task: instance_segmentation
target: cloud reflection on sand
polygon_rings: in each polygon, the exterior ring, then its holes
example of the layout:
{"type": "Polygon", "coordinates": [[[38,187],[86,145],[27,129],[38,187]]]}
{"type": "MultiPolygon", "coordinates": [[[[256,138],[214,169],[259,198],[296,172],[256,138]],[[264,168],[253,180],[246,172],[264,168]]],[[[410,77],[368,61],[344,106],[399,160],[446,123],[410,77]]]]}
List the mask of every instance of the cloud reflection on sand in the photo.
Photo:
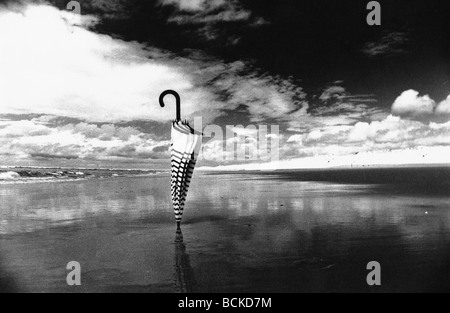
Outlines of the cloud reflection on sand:
{"type": "Polygon", "coordinates": [[[156,209],[166,201],[157,199],[162,193],[141,192],[133,190],[128,190],[126,184],[130,180],[126,178],[117,183],[112,179],[107,180],[77,181],[60,183],[56,182],[44,184],[5,185],[0,187],[2,198],[0,205],[0,234],[8,234],[30,232],[50,227],[66,226],[106,215],[119,215],[124,214],[140,216],[148,210],[156,209]]]}
{"type": "Polygon", "coordinates": [[[2,201],[0,205],[0,239],[4,270],[20,283],[19,287],[34,290],[66,290],[60,279],[68,259],[81,262],[86,272],[84,291],[129,291],[214,292],[243,291],[255,292],[272,291],[362,291],[365,287],[366,263],[375,259],[384,265],[387,279],[384,291],[419,290],[442,290],[448,270],[450,235],[450,196],[439,194],[419,194],[381,185],[304,182],[260,175],[196,175],[192,184],[182,224],[184,239],[174,243],[175,224],[170,198],[170,177],[125,178],[57,184],[1,186],[2,201]],[[403,284],[408,276],[411,284],[403,284]],[[37,268],[43,268],[42,272],[33,272],[37,268]]]}

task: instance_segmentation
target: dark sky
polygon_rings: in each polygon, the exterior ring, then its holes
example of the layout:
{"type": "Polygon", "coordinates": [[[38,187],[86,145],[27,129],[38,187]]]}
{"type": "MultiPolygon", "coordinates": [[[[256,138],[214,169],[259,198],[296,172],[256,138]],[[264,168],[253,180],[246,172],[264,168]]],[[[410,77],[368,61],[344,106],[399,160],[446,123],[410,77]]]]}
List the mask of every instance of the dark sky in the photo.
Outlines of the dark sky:
{"type": "MultiPolygon", "coordinates": [[[[104,16],[102,24],[96,27],[98,31],[119,36],[127,40],[135,40],[172,51],[181,55],[188,49],[197,49],[227,61],[248,60],[259,70],[300,80],[309,95],[320,94],[324,86],[335,81],[344,81],[347,89],[354,94],[375,94],[381,105],[389,106],[402,91],[410,88],[426,92],[438,99],[445,98],[450,87],[449,77],[450,71],[450,12],[447,2],[438,0],[426,1],[381,1],[382,26],[367,26],[366,17],[369,12],[366,8],[368,0],[342,0],[338,1],[322,0],[246,0],[238,1],[241,7],[250,11],[254,20],[261,17],[267,24],[255,28],[248,19],[235,22],[222,21],[210,26],[217,36],[213,39],[206,39],[199,30],[206,25],[201,23],[184,24],[166,23],[170,16],[176,11],[175,6],[160,6],[156,0],[136,0],[132,1],[119,1],[114,7],[95,1],[80,1],[85,12],[104,16]],[[372,57],[362,52],[367,43],[381,44],[384,37],[393,33],[401,33],[401,39],[393,40],[382,54],[372,57]],[[237,44],[229,44],[232,39],[240,38],[237,44]]],[[[66,1],[57,1],[58,6],[64,8],[66,1]]]]}

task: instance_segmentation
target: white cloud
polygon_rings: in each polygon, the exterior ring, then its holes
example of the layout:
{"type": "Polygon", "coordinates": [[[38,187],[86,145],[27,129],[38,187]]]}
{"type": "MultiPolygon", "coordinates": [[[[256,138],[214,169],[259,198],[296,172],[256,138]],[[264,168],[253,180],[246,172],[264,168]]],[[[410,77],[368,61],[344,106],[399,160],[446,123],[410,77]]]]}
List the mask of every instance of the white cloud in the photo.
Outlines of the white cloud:
{"type": "Polygon", "coordinates": [[[425,121],[426,122],[433,121],[446,122],[450,117],[450,95],[438,104],[428,95],[420,96],[418,91],[412,90],[407,90],[400,95],[392,105],[392,113],[405,118],[412,118],[425,121]]]}
{"type": "Polygon", "coordinates": [[[180,10],[185,11],[199,11],[209,9],[215,9],[224,5],[227,2],[224,0],[162,0],[160,1],[162,5],[176,5],[180,10]]]}
{"type": "Polygon", "coordinates": [[[168,121],[174,118],[174,100],[167,96],[167,108],[159,108],[158,97],[164,89],[176,89],[182,96],[182,117],[202,116],[205,123],[209,123],[225,111],[243,107],[242,121],[261,121],[267,119],[289,119],[288,113],[303,114],[307,108],[301,88],[288,81],[268,75],[257,75],[243,62],[228,63],[194,52],[187,58],[181,58],[159,50],[97,34],[86,27],[96,21],[94,17],[82,17],[82,27],[73,26],[70,13],[45,5],[29,5],[11,10],[6,7],[0,8],[0,69],[0,113],[20,115],[28,114],[47,115],[42,117],[15,122],[5,119],[6,123],[0,131],[2,146],[0,155],[5,156],[11,155],[10,159],[42,157],[101,159],[130,157],[135,158],[163,156],[161,149],[165,144],[139,135],[136,129],[115,127],[115,122],[142,120],[168,121]],[[52,128],[47,125],[54,117],[69,117],[85,122],[52,128]],[[99,127],[96,122],[109,123],[99,127]],[[159,148],[154,154],[153,147],[159,148]]]}
{"type": "Polygon", "coordinates": [[[313,130],[302,135],[296,135],[290,138],[291,141],[301,141],[302,147],[307,149],[312,148],[317,152],[330,146],[341,146],[344,154],[349,151],[344,148],[349,146],[354,152],[390,149],[407,148],[424,145],[429,146],[446,144],[450,144],[450,122],[443,124],[431,123],[427,125],[417,121],[402,119],[397,116],[390,115],[385,119],[381,121],[363,122],[359,122],[353,125],[344,125],[324,126],[313,130]]]}
{"type": "MultiPolygon", "coordinates": [[[[359,165],[389,164],[389,159],[386,155],[392,154],[391,165],[410,163],[415,164],[434,164],[438,161],[444,163],[441,158],[429,154],[433,151],[448,151],[450,144],[450,122],[444,123],[429,122],[425,123],[419,119],[409,119],[409,117],[430,116],[434,114],[435,102],[428,96],[420,97],[418,92],[412,91],[405,92],[394,105],[391,113],[383,109],[364,103],[357,103],[358,99],[366,99],[370,96],[354,96],[347,93],[344,88],[334,86],[326,89],[321,100],[335,100],[329,106],[310,107],[304,100],[301,89],[291,94],[288,99],[298,99],[295,105],[288,101],[283,105],[274,105],[282,114],[270,112],[269,107],[255,106],[252,116],[254,121],[270,119],[270,115],[289,126],[287,132],[280,137],[280,154],[283,165],[296,167],[311,162],[311,166],[337,166],[354,164],[359,165]],[[394,156],[411,156],[404,159],[394,156]],[[322,162],[314,162],[315,157],[322,162]],[[297,162],[287,160],[297,158],[297,162]],[[293,94],[301,95],[296,98],[293,94]]],[[[229,80],[223,78],[220,82],[226,85],[226,90],[232,90],[236,84],[242,84],[237,90],[248,90],[250,92],[232,93],[238,96],[237,102],[243,101],[251,106],[253,96],[251,86],[256,84],[252,79],[245,80],[250,86],[231,76],[229,80]]],[[[237,163],[230,161],[221,162],[220,157],[224,155],[233,159],[233,154],[226,150],[222,152],[223,142],[216,141],[208,143],[205,157],[223,164],[237,163]]],[[[241,167],[230,168],[252,168],[254,160],[250,160],[241,167]]],[[[289,94],[290,88],[285,88],[284,95],[289,94]]],[[[272,163],[268,166],[276,167],[279,163],[272,163]]],[[[235,97],[230,97],[229,101],[235,101],[235,97]]],[[[257,152],[257,145],[252,149],[257,152]]],[[[271,105],[278,102],[270,101],[271,105]]]]}
{"type": "MultiPolygon", "coordinates": [[[[351,126],[361,121],[378,121],[383,120],[390,114],[384,110],[377,107],[368,105],[348,102],[340,102],[340,100],[328,106],[324,106],[314,107],[308,110],[301,110],[293,114],[289,114],[288,131],[291,132],[306,134],[312,131],[330,127],[351,126]]],[[[346,99],[352,96],[347,95],[346,99]]]]}
{"type": "Polygon", "coordinates": [[[402,93],[395,101],[392,106],[392,112],[397,115],[402,116],[414,116],[429,115],[433,114],[435,106],[435,101],[427,95],[419,96],[419,92],[414,90],[409,90],[402,93]]]}
{"type": "Polygon", "coordinates": [[[323,101],[327,101],[331,99],[337,100],[341,100],[345,98],[346,94],[346,89],[340,86],[332,86],[325,89],[319,99],[323,101]]]}
{"type": "Polygon", "coordinates": [[[363,49],[362,52],[367,55],[371,57],[375,57],[386,56],[405,53],[407,52],[406,45],[409,41],[407,34],[400,32],[393,32],[385,34],[380,40],[374,42],[368,42],[363,49]]]}
{"type": "Polygon", "coordinates": [[[175,89],[185,96],[183,104],[184,116],[202,108],[201,99],[208,99],[209,94],[193,86],[191,77],[180,68],[166,63],[148,59],[149,52],[138,44],[124,42],[105,35],[99,35],[84,28],[72,26],[67,18],[68,12],[63,12],[49,6],[30,5],[13,11],[1,7],[0,12],[0,40],[2,47],[0,51],[0,112],[15,114],[41,113],[72,117],[93,121],[112,121],[142,119],[169,120],[174,116],[173,110],[159,108],[158,101],[160,93],[166,89],[175,89]]]}
{"type": "MultiPolygon", "coordinates": [[[[86,28],[73,26],[68,17],[71,13],[43,5],[28,5],[19,9],[9,10],[3,6],[0,10],[0,41],[2,45],[0,52],[0,113],[5,114],[44,114],[71,117],[92,122],[110,122],[140,120],[168,121],[174,118],[174,100],[167,96],[168,106],[164,109],[159,107],[158,99],[161,92],[167,89],[177,90],[182,98],[182,117],[189,118],[195,115],[202,115],[207,123],[222,114],[223,110],[233,109],[240,105],[247,106],[256,120],[265,117],[277,118],[297,108],[291,98],[302,91],[289,82],[269,76],[248,75],[249,69],[242,61],[228,64],[204,55],[192,55],[186,58],[177,57],[169,53],[135,43],[126,42],[104,35],[100,35],[86,28]],[[220,99],[222,93],[230,94],[230,101],[220,99]]],[[[83,22],[85,26],[93,21],[93,17],[82,17],[83,22]]]]}
{"type": "MultiPolygon", "coordinates": [[[[169,19],[170,22],[174,22],[180,24],[208,24],[220,22],[231,22],[246,21],[250,19],[251,15],[250,11],[241,10],[237,11],[231,10],[227,10],[229,11],[224,11],[212,14],[208,14],[202,13],[194,15],[195,16],[189,15],[177,15],[169,19]]],[[[258,23],[262,23],[260,19],[258,23]]]]}
{"type": "Polygon", "coordinates": [[[353,111],[359,108],[362,109],[364,108],[364,103],[368,104],[377,102],[373,94],[363,94],[355,95],[351,94],[343,87],[338,84],[343,84],[343,81],[337,81],[332,84],[335,84],[324,89],[322,93],[318,99],[327,104],[331,104],[333,105],[318,108],[323,111],[325,110],[332,111],[336,112],[340,110],[344,111],[349,109],[353,111]]]}
{"type": "MultiPolygon", "coordinates": [[[[261,17],[254,16],[251,11],[243,8],[239,1],[235,0],[160,0],[160,5],[169,5],[174,6],[178,9],[167,21],[171,23],[184,24],[200,24],[204,26],[199,28],[198,33],[208,40],[212,40],[217,39],[215,24],[226,22],[230,23],[235,22],[245,22],[247,26],[256,27],[266,25],[268,22],[261,17]]],[[[229,38],[232,44],[238,42],[240,38],[229,38]]]]}
{"type": "Polygon", "coordinates": [[[422,164],[448,164],[448,155],[450,151],[450,122],[444,123],[432,123],[426,125],[418,121],[405,120],[397,116],[390,115],[382,121],[360,122],[353,125],[336,125],[310,129],[310,131],[303,134],[296,134],[286,137],[282,135],[280,147],[281,161],[264,163],[262,161],[247,163],[240,165],[230,163],[224,166],[220,166],[215,170],[243,170],[313,168],[319,168],[361,166],[376,166],[422,164]]]}
{"type": "Polygon", "coordinates": [[[236,134],[235,138],[231,132],[232,137],[222,138],[217,138],[208,142],[203,145],[201,155],[201,160],[202,164],[214,163],[219,164],[230,164],[246,162],[266,161],[269,160],[276,155],[277,150],[273,149],[277,146],[277,142],[283,138],[283,135],[272,133],[273,129],[267,129],[267,132],[266,132],[254,126],[245,129],[243,128],[236,128],[230,129],[236,134]],[[261,144],[263,139],[266,144],[261,144]]]}
{"type": "MultiPolygon", "coordinates": [[[[423,149],[427,151],[434,147],[441,147],[446,150],[450,145],[450,122],[444,123],[433,123],[425,124],[419,121],[404,119],[398,116],[391,115],[382,120],[367,122],[355,122],[351,124],[311,124],[299,133],[286,137],[286,140],[281,142],[281,160],[300,158],[316,158],[329,161],[332,165],[334,159],[349,160],[360,154],[369,154],[373,156],[382,153],[389,153],[389,151],[405,151],[413,149],[423,149]]],[[[427,154],[424,160],[421,154],[421,159],[391,160],[393,165],[403,162],[422,163],[428,164],[433,158],[427,154]]],[[[364,165],[373,165],[380,160],[375,157],[371,159],[363,159],[368,162],[364,165]]],[[[294,163],[286,161],[286,164],[294,165],[294,163]]],[[[299,164],[303,164],[298,160],[299,164]]]]}
{"type": "Polygon", "coordinates": [[[440,102],[436,109],[436,114],[443,115],[450,115],[450,94],[444,101],[440,102]]]}
{"type": "Polygon", "coordinates": [[[200,39],[210,41],[219,40],[222,45],[235,45],[239,44],[241,37],[236,33],[232,33],[226,34],[221,24],[224,23],[240,23],[248,27],[261,27],[269,23],[261,17],[255,16],[250,10],[246,9],[240,4],[238,0],[160,0],[160,4],[165,6],[169,5],[177,8],[173,14],[168,18],[168,22],[180,25],[196,25],[197,29],[195,31],[200,39]]]}
{"type": "MultiPolygon", "coordinates": [[[[286,89],[272,81],[271,77],[263,78],[250,77],[247,79],[233,79],[233,86],[227,90],[233,94],[229,101],[238,105],[246,105],[251,116],[251,121],[256,122],[263,121],[269,119],[274,119],[278,121],[289,120],[293,117],[288,115],[299,109],[307,109],[307,103],[303,99],[305,95],[300,88],[296,88],[292,85],[286,89]],[[295,101],[293,97],[300,97],[301,101],[295,101]]],[[[289,84],[287,81],[283,84],[289,84]]]]}
{"type": "Polygon", "coordinates": [[[231,63],[224,63],[216,60],[196,62],[195,58],[190,62],[196,64],[188,68],[194,78],[194,84],[200,88],[207,86],[207,90],[216,96],[216,103],[210,103],[210,114],[206,109],[200,113],[205,119],[205,115],[215,114],[217,116],[219,110],[211,112],[215,104],[221,111],[230,110],[235,110],[240,107],[245,109],[242,115],[243,120],[247,120],[247,114],[251,122],[258,122],[270,120],[284,121],[289,120],[295,117],[294,112],[303,112],[309,107],[305,100],[306,95],[300,87],[288,80],[268,75],[258,75],[253,72],[251,68],[244,63],[239,61],[231,63]]]}
{"type": "Polygon", "coordinates": [[[132,127],[122,127],[109,124],[105,124],[100,126],[86,123],[72,124],[57,127],[44,125],[37,119],[30,120],[6,121],[0,122],[0,155],[8,155],[14,158],[29,160],[38,158],[55,159],[78,159],[101,160],[136,159],[164,159],[169,157],[168,150],[169,141],[156,139],[152,134],[143,133],[132,127]]]}
{"type": "MultiPolygon", "coordinates": [[[[379,120],[370,120],[371,114],[379,110],[372,111],[364,105],[354,105],[354,110],[350,111],[350,106],[346,104],[348,118],[345,114],[339,117],[332,116],[330,117],[318,115],[313,116],[309,113],[297,114],[292,114],[289,123],[296,126],[288,129],[288,133],[280,134],[280,159],[285,160],[299,158],[312,158],[317,157],[329,161],[332,165],[334,159],[349,160],[360,154],[364,154],[373,156],[391,151],[399,152],[414,149],[423,149],[427,151],[434,147],[440,147],[444,149],[450,145],[450,122],[444,123],[436,123],[432,122],[427,124],[414,120],[404,119],[399,116],[389,115],[379,120]],[[368,112],[360,113],[365,107],[368,112]],[[362,121],[365,117],[368,121],[362,121]]],[[[209,161],[213,161],[224,164],[232,164],[237,163],[232,150],[225,146],[223,141],[216,140],[206,144],[204,152],[204,158],[209,161]]],[[[240,138],[238,150],[250,147],[251,151],[258,152],[259,145],[255,142],[250,142],[245,146],[240,138]]],[[[432,157],[428,156],[423,160],[421,155],[421,159],[404,159],[403,162],[422,163],[434,162],[432,157]]],[[[377,157],[364,159],[368,165],[378,164],[377,157]]],[[[255,160],[249,160],[244,164],[255,163],[255,160]]],[[[403,160],[392,160],[396,164],[403,160]]],[[[378,112],[375,117],[382,116],[378,112]]],[[[234,141],[239,140],[233,137],[234,141]]]]}

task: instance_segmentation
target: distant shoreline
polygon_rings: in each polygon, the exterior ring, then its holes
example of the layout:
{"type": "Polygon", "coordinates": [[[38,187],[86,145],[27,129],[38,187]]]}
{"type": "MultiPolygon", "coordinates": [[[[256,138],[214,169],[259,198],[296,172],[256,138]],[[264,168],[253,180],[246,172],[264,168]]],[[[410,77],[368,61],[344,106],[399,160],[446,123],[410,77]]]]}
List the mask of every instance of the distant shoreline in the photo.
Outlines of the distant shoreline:
{"type": "Polygon", "coordinates": [[[392,185],[401,186],[401,190],[413,190],[418,193],[426,192],[430,194],[442,194],[446,195],[450,194],[450,166],[447,165],[442,167],[437,166],[417,167],[354,168],[328,169],[287,170],[267,171],[248,171],[226,172],[202,172],[206,175],[224,175],[241,175],[241,177],[256,175],[270,179],[276,179],[284,181],[313,182],[325,182],[343,184],[368,185],[381,185],[388,186],[392,185]]]}
{"type": "Polygon", "coordinates": [[[292,168],[270,169],[253,169],[249,170],[243,169],[239,170],[233,169],[215,169],[211,167],[205,167],[197,169],[199,172],[208,173],[262,173],[287,172],[306,172],[327,171],[358,170],[375,170],[390,169],[394,170],[403,168],[404,169],[413,169],[436,168],[450,168],[450,164],[406,164],[402,165],[378,165],[356,166],[325,167],[323,168],[292,168]]]}

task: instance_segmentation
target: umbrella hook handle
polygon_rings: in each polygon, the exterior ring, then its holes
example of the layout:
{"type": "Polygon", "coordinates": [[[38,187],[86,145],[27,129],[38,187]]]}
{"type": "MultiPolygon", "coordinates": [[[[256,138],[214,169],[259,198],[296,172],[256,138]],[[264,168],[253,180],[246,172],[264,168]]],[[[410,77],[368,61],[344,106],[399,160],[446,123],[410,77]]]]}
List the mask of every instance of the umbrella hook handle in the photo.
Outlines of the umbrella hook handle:
{"type": "Polygon", "coordinates": [[[169,95],[173,95],[176,99],[176,108],[177,106],[176,115],[176,120],[179,121],[181,120],[181,100],[180,96],[176,91],[172,90],[166,90],[160,95],[159,102],[161,106],[161,107],[165,107],[164,98],[165,96],[169,95]]]}

